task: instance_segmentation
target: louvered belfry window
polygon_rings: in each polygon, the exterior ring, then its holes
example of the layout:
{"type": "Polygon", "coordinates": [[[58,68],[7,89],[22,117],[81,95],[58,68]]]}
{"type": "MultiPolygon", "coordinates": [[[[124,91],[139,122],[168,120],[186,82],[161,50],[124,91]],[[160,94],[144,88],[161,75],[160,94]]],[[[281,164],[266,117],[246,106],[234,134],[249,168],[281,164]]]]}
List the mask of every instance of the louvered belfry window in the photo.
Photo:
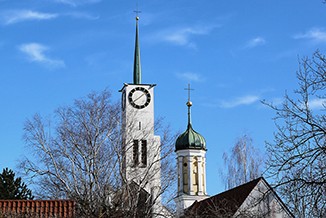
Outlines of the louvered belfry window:
{"type": "Polygon", "coordinates": [[[142,140],[141,143],[142,141],[141,148],[141,161],[142,165],[146,166],[147,164],[147,140],[142,140]]]}
{"type": "Polygon", "coordinates": [[[139,144],[138,140],[133,140],[133,162],[134,166],[137,166],[139,163],[139,144]]]}

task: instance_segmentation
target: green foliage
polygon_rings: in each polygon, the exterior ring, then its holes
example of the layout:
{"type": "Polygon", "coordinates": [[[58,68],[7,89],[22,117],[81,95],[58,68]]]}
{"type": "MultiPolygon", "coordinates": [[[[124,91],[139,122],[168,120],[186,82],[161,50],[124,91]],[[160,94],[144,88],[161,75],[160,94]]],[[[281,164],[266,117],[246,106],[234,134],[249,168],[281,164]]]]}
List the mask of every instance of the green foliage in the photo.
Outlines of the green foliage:
{"type": "Polygon", "coordinates": [[[1,174],[0,175],[0,199],[9,200],[33,200],[32,191],[26,187],[28,186],[23,182],[22,181],[21,177],[15,178],[15,174],[11,169],[5,168],[1,174]]]}

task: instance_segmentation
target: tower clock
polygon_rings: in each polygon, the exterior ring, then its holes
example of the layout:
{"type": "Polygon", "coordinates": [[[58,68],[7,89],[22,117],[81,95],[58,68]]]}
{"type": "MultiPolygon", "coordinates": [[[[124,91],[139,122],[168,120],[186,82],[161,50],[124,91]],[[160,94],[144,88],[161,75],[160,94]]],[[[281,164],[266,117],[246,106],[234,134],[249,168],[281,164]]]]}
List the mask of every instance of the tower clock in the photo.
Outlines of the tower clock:
{"type": "Polygon", "coordinates": [[[134,108],[138,109],[142,109],[148,106],[151,100],[151,96],[149,91],[146,88],[142,87],[136,87],[129,92],[128,97],[129,102],[134,108]]]}

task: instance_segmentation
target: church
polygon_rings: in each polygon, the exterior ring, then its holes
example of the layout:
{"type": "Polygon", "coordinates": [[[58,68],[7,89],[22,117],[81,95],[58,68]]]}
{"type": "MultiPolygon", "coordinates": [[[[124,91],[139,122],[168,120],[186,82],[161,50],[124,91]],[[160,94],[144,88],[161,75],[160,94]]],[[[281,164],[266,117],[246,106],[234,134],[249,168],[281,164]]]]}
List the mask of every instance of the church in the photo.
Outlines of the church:
{"type": "MultiPolygon", "coordinates": [[[[133,77],[133,83],[125,83],[120,91],[122,95],[123,124],[124,156],[124,165],[123,170],[128,183],[133,183],[137,186],[144,187],[144,190],[155,202],[152,208],[152,217],[269,217],[294,217],[283,202],[265,179],[261,177],[247,183],[213,196],[208,195],[206,189],[206,142],[204,137],[194,130],[191,120],[191,108],[192,104],[189,93],[186,105],[188,109],[188,121],[186,130],[177,139],[175,143],[177,183],[177,190],[175,198],[176,208],[176,214],[173,214],[164,207],[161,202],[161,180],[160,149],[160,137],[154,134],[154,92],[155,84],[143,84],[141,80],[142,76],[141,69],[139,39],[139,18],[137,15],[136,20],[136,32],[133,77]]],[[[187,90],[190,91],[190,85],[187,90]]]]}
{"type": "MultiPolygon", "coordinates": [[[[194,129],[191,119],[191,108],[193,104],[190,98],[190,86],[188,86],[188,100],[186,104],[188,110],[186,130],[178,136],[175,143],[176,163],[175,161],[177,180],[177,185],[174,199],[177,211],[169,211],[162,202],[162,194],[164,190],[161,183],[161,136],[155,135],[154,108],[154,91],[156,84],[142,84],[139,38],[139,17],[136,16],[136,31],[134,60],[133,83],[124,83],[120,91],[121,95],[122,119],[122,171],[125,187],[115,196],[108,200],[112,204],[118,204],[116,213],[127,210],[127,205],[123,205],[121,198],[127,199],[128,204],[135,203],[131,195],[137,195],[137,201],[133,217],[148,217],[148,213],[152,218],[175,217],[262,217],[279,218],[294,217],[282,200],[263,177],[251,181],[216,195],[209,196],[206,189],[206,159],[207,145],[204,137],[194,129]]],[[[31,211],[40,217],[75,217],[75,202],[68,200],[56,200],[22,201],[0,200],[0,213],[11,212],[17,215],[27,211],[31,211]]],[[[125,217],[117,213],[115,217],[125,217]]]]}

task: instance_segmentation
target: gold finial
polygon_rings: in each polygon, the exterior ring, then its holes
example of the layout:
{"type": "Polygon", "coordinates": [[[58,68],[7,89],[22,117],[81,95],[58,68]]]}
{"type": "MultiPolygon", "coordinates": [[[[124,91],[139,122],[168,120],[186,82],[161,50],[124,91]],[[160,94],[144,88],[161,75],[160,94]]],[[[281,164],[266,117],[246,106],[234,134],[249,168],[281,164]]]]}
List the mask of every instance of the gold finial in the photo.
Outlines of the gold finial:
{"type": "Polygon", "coordinates": [[[136,14],[136,20],[138,21],[139,20],[139,16],[138,16],[140,12],[141,14],[141,12],[138,7],[138,0],[136,2],[136,10],[134,11],[136,14]]]}
{"type": "Polygon", "coordinates": [[[190,92],[194,90],[193,88],[192,90],[189,83],[187,88],[184,89],[188,91],[188,100],[186,104],[189,108],[190,107],[192,106],[192,102],[190,100],[190,92]]]}

